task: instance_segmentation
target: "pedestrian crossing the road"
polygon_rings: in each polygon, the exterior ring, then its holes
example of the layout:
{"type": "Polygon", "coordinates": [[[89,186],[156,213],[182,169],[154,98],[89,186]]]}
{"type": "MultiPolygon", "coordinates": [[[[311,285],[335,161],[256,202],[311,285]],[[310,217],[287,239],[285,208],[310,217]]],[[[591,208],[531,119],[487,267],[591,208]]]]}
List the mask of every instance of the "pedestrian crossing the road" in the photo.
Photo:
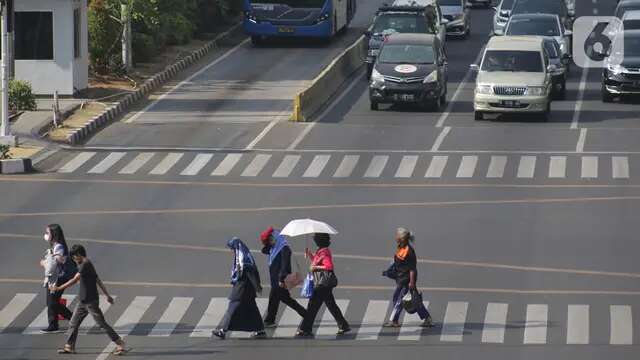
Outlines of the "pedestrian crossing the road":
{"type": "MultiPolygon", "coordinates": [[[[635,345],[634,330],[639,325],[633,315],[633,306],[620,304],[605,305],[573,304],[511,304],[503,302],[474,303],[457,299],[453,301],[425,300],[425,305],[434,317],[434,328],[424,328],[420,326],[422,322],[416,315],[403,314],[400,328],[383,328],[383,323],[389,318],[392,305],[390,301],[377,299],[365,300],[336,299],[337,303],[352,326],[353,332],[344,338],[355,341],[371,341],[390,340],[404,342],[428,342],[528,345],[585,345],[589,344],[608,345],[635,345]],[[485,319],[479,324],[471,319],[485,319]],[[601,324],[596,328],[591,329],[596,323],[601,324]]],[[[183,336],[189,338],[209,338],[224,316],[228,300],[223,297],[205,298],[173,297],[164,301],[155,296],[119,296],[115,305],[108,304],[102,296],[100,305],[108,320],[121,335],[145,336],[152,338],[164,338],[174,336],[183,336]],[[138,326],[144,321],[144,326],[138,326]]],[[[46,310],[43,298],[34,293],[19,293],[0,302],[0,332],[36,336],[47,325],[46,310]]],[[[294,310],[281,306],[281,313],[276,322],[276,328],[267,330],[271,338],[293,338],[301,319],[294,310]]],[[[336,325],[329,311],[325,309],[316,318],[315,338],[319,340],[336,339],[336,325]]],[[[92,333],[98,329],[89,315],[81,326],[81,333],[92,333]]],[[[269,301],[265,298],[257,298],[257,305],[264,315],[269,301]]],[[[246,338],[249,334],[241,332],[231,332],[229,338],[246,338]]],[[[74,308],[75,295],[65,295],[70,308],[74,308]]],[[[300,299],[301,305],[306,306],[306,299],[300,299]]]]}
{"type": "Polygon", "coordinates": [[[376,180],[419,181],[425,182],[441,180],[464,181],[502,181],[563,180],[595,181],[629,180],[634,176],[633,167],[640,167],[639,160],[631,156],[591,155],[547,155],[437,154],[404,155],[400,154],[332,154],[240,153],[180,153],[144,152],[140,153],[110,152],[79,152],[65,158],[53,171],[64,174],[150,176],[156,178],[160,176],[196,177],[210,179],[231,178],[241,180],[262,179],[308,181],[314,180],[335,181],[347,179],[371,182],[376,180]]]}

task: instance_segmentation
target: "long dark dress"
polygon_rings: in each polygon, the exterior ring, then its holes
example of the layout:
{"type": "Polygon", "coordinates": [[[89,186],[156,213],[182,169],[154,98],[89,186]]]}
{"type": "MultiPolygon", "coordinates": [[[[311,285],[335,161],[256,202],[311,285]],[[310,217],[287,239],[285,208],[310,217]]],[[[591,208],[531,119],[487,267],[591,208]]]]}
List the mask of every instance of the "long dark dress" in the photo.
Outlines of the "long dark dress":
{"type": "Polygon", "coordinates": [[[256,332],[264,330],[263,320],[255,300],[256,296],[256,288],[259,288],[260,281],[258,271],[252,268],[248,268],[244,270],[242,275],[234,285],[229,296],[229,304],[227,310],[219,327],[223,331],[239,331],[256,332]]]}

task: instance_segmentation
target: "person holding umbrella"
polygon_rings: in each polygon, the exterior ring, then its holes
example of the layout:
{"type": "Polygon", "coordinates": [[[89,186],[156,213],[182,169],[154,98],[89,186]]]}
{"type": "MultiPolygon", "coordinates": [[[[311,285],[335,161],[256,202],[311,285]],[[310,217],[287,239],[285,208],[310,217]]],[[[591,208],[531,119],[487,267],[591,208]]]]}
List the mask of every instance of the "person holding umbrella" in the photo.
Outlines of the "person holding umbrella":
{"type": "Polygon", "coordinates": [[[229,298],[229,302],[227,310],[218,328],[213,331],[213,335],[223,339],[226,337],[226,333],[232,330],[253,332],[253,338],[266,338],[263,321],[255,300],[257,293],[262,291],[259,273],[252,255],[247,246],[238,238],[235,237],[228,241],[227,246],[233,253],[233,262],[231,272],[231,283],[233,287],[229,298]]]}
{"type": "Polygon", "coordinates": [[[271,284],[267,313],[264,322],[265,327],[274,327],[279,304],[281,302],[290,307],[304,318],[306,311],[304,307],[291,297],[290,293],[285,284],[285,279],[292,273],[291,264],[291,259],[292,253],[288,243],[283,235],[277,231],[270,227],[260,234],[260,240],[263,246],[262,253],[268,256],[267,260],[269,269],[271,284]]]}

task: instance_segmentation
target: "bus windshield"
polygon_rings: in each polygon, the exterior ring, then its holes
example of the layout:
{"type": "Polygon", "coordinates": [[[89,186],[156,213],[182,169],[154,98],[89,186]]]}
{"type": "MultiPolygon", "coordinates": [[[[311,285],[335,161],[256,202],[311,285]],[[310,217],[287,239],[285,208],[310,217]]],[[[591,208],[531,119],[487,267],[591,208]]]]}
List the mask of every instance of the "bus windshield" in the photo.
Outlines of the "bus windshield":
{"type": "Polygon", "coordinates": [[[415,14],[384,14],[376,17],[372,32],[375,34],[379,34],[385,31],[392,31],[400,33],[428,33],[430,32],[426,24],[424,16],[419,16],[415,14]]]}
{"type": "Polygon", "coordinates": [[[275,4],[286,5],[295,8],[322,8],[327,0],[256,0],[254,1],[252,0],[251,3],[256,4],[275,4]]]}

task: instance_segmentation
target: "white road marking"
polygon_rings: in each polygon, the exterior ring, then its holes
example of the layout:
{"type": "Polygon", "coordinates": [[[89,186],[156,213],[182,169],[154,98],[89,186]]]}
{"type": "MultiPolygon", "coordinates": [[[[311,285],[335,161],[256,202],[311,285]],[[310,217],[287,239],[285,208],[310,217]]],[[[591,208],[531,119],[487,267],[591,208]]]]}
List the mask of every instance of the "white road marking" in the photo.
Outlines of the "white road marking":
{"type": "Polygon", "coordinates": [[[589,315],[589,305],[568,305],[567,326],[567,344],[589,344],[589,339],[590,324],[589,315]]]}
{"type": "Polygon", "coordinates": [[[335,178],[345,178],[350,176],[356,167],[360,157],[359,155],[346,155],[341,162],[333,176],[335,178]]]}
{"type": "MultiPolygon", "coordinates": [[[[232,331],[227,334],[228,338],[240,339],[242,338],[246,339],[251,337],[253,333],[249,332],[236,331],[232,331]]],[[[266,314],[268,303],[268,299],[264,298],[256,298],[256,303],[260,313],[264,317],[266,314]]]]}
{"type": "Polygon", "coordinates": [[[416,165],[418,160],[418,156],[412,155],[406,155],[402,157],[402,158],[398,168],[395,174],[395,178],[410,178],[413,174],[416,165]]]}
{"type": "Polygon", "coordinates": [[[624,156],[613,156],[612,159],[612,175],[614,179],[629,179],[629,166],[628,157],[624,156]]]}
{"type": "MultiPolygon", "coordinates": [[[[41,312],[28,326],[23,332],[23,335],[29,335],[40,334],[40,331],[48,326],[47,308],[45,307],[41,312]]],[[[76,295],[63,295],[63,298],[67,300],[67,308],[72,309],[72,304],[76,297],[76,295]]]]}
{"type": "Polygon", "coordinates": [[[126,154],[125,152],[115,152],[111,153],[104,159],[91,169],[87,172],[90,174],[103,174],[119,161],[119,160],[123,158],[126,154]]]}
{"type": "Polygon", "coordinates": [[[367,306],[363,319],[356,336],[356,340],[377,340],[382,329],[382,326],[385,320],[390,301],[380,300],[370,300],[367,306]]]}
{"type": "Polygon", "coordinates": [[[289,177],[292,172],[299,161],[301,157],[300,155],[286,155],[278,167],[273,174],[273,177],[280,178],[284,178],[289,177]]]}
{"type": "MultiPolygon", "coordinates": [[[[274,126],[278,124],[281,120],[282,115],[279,115],[278,117],[270,122],[265,127],[245,148],[245,150],[252,150],[268,133],[274,126]]],[[[290,112],[292,110],[288,109],[284,111],[286,112],[290,112]]]]}
{"type": "Polygon", "coordinates": [[[508,309],[508,304],[504,303],[488,303],[486,310],[484,324],[482,335],[482,343],[503,343],[504,341],[505,330],[506,326],[508,309]]]}
{"type": "Polygon", "coordinates": [[[190,297],[174,297],[171,301],[158,321],[148,335],[154,337],[168,337],[170,336],[185,314],[194,299],[190,297]]]}
{"type": "Polygon", "coordinates": [[[219,324],[223,317],[227,307],[228,301],[226,298],[212,298],[208,306],[203,315],[191,333],[189,337],[200,337],[209,338],[212,336],[212,332],[219,324]]]}
{"type": "Polygon", "coordinates": [[[586,140],[587,136],[587,128],[581,128],[580,131],[578,141],[576,147],[576,152],[581,154],[584,150],[586,140]]]}
{"type": "Polygon", "coordinates": [[[431,149],[432,152],[437,152],[441,146],[444,140],[449,133],[451,129],[451,127],[447,126],[442,129],[442,130],[436,139],[431,149]]]}
{"type": "Polygon", "coordinates": [[[574,112],[571,125],[571,129],[577,129],[578,127],[581,109],[582,109],[584,94],[586,88],[586,84],[588,72],[588,68],[582,68],[582,73],[580,82],[578,90],[578,98],[575,103],[574,112]]]}
{"type": "MultiPolygon", "coordinates": [[[[282,338],[293,337],[297,330],[298,325],[301,323],[302,319],[299,314],[289,307],[286,307],[274,332],[273,337],[276,338],[282,338]]],[[[302,306],[306,308],[308,301],[307,299],[296,299],[302,306]]]]}
{"type": "Polygon", "coordinates": [[[478,160],[478,156],[463,156],[456,176],[458,178],[471,178],[473,177],[478,160]]]}
{"type": "Polygon", "coordinates": [[[193,176],[198,174],[209,162],[213,158],[213,154],[197,154],[190,164],[179,174],[185,176],[193,176]]]}
{"type": "Polygon", "coordinates": [[[181,82],[174,86],[168,91],[162,94],[155,100],[145,107],[144,109],[130,117],[130,118],[124,121],[126,123],[131,123],[138,119],[142,115],[150,110],[158,104],[158,103],[181,87],[191,82],[195,78],[207,71],[213,66],[224,60],[250,41],[251,39],[247,38],[207,65],[181,82]]]}
{"type": "Polygon", "coordinates": [[[584,178],[589,178],[593,179],[598,177],[598,156],[582,156],[581,177],[584,178]]]}
{"type": "Polygon", "coordinates": [[[631,306],[625,305],[610,305],[610,344],[615,345],[629,345],[633,344],[633,330],[632,311],[631,306]]]}
{"type": "Polygon", "coordinates": [[[8,328],[13,321],[27,308],[37,295],[33,293],[17,293],[9,302],[8,304],[4,306],[0,312],[0,333],[4,332],[4,329],[8,328]]]}
{"type": "Polygon", "coordinates": [[[442,327],[442,331],[440,340],[444,342],[461,342],[463,338],[468,308],[468,302],[455,302],[453,301],[448,303],[445,314],[442,327]]]}
{"type": "Polygon", "coordinates": [[[241,175],[243,177],[254,177],[258,175],[266,165],[272,156],[273,155],[267,154],[257,154],[241,175]]]}
{"type": "MultiPolygon", "coordinates": [[[[97,325],[93,317],[89,314],[80,326],[79,329],[82,334],[86,334],[88,332],[97,325]]],[[[107,312],[112,305],[105,300],[107,300],[106,296],[102,295],[101,294],[99,304],[100,304],[100,308],[104,316],[107,312]]],[[[116,300],[116,295],[112,297],[116,300]]]]}
{"type": "MultiPolygon", "coordinates": [[[[315,334],[315,338],[320,339],[329,339],[336,338],[337,327],[335,321],[332,316],[329,310],[325,308],[325,310],[318,328],[317,329],[315,334]]],[[[336,300],[337,305],[341,310],[344,315],[347,311],[350,300],[336,300]]]]}
{"type": "Polygon", "coordinates": [[[566,156],[551,156],[549,166],[549,178],[566,178],[566,156]]]}
{"type": "Polygon", "coordinates": [[[371,162],[364,175],[365,178],[376,178],[380,177],[390,157],[386,155],[377,155],[372,158],[371,162]]]}
{"type": "Polygon", "coordinates": [[[288,145],[287,150],[292,151],[290,150],[295,150],[296,148],[304,139],[313,128],[316,124],[316,122],[310,122],[312,123],[308,123],[305,127],[289,146],[288,145]]]}
{"type": "Polygon", "coordinates": [[[448,160],[448,156],[433,156],[433,157],[425,175],[426,178],[439,178],[441,177],[446,166],[448,160]]]}
{"type": "Polygon", "coordinates": [[[183,153],[168,153],[165,157],[161,162],[154,167],[150,172],[151,175],[163,175],[170,171],[173,166],[183,157],[183,153]]]}
{"type": "MultiPolygon", "coordinates": [[[[403,311],[403,316],[402,325],[400,329],[399,334],[397,339],[401,341],[416,341],[420,340],[422,333],[424,328],[420,325],[424,322],[418,316],[417,314],[409,314],[403,311]]],[[[429,305],[429,301],[423,301],[424,305],[427,309],[429,305]]]]}
{"type": "Polygon", "coordinates": [[[546,344],[547,339],[548,306],[545,304],[528,304],[526,312],[526,320],[524,334],[524,344],[546,344]]]}
{"type": "Polygon", "coordinates": [[[315,155],[311,163],[304,173],[302,177],[313,178],[317,177],[320,175],[330,159],[331,155],[315,155]]]}
{"type": "Polygon", "coordinates": [[[59,169],[56,171],[59,173],[71,173],[75,171],[94,156],[97,154],[94,152],[82,152],[72,159],[59,169]]]}
{"type": "Polygon", "coordinates": [[[487,178],[503,178],[505,169],[507,162],[507,156],[491,156],[489,167],[487,173],[487,178]]]}
{"type": "Polygon", "coordinates": [[[128,164],[124,168],[119,171],[119,174],[125,174],[127,175],[134,174],[143,166],[154,157],[154,153],[142,153],[138,155],[128,164]]]}
{"type": "Polygon", "coordinates": [[[217,167],[211,174],[211,176],[226,176],[235,166],[240,160],[243,154],[235,153],[230,153],[232,154],[227,154],[217,167]]]}
{"type": "MultiPolygon", "coordinates": [[[[137,324],[139,323],[143,316],[156,298],[152,296],[137,296],[127,308],[114,325],[114,330],[123,338],[131,333],[137,324]]],[[[96,360],[105,360],[109,357],[111,352],[115,349],[115,344],[111,341],[97,357],[96,360]]]]}
{"type": "Polygon", "coordinates": [[[536,156],[521,156],[518,168],[517,175],[518,178],[533,178],[535,173],[536,156]]]}

